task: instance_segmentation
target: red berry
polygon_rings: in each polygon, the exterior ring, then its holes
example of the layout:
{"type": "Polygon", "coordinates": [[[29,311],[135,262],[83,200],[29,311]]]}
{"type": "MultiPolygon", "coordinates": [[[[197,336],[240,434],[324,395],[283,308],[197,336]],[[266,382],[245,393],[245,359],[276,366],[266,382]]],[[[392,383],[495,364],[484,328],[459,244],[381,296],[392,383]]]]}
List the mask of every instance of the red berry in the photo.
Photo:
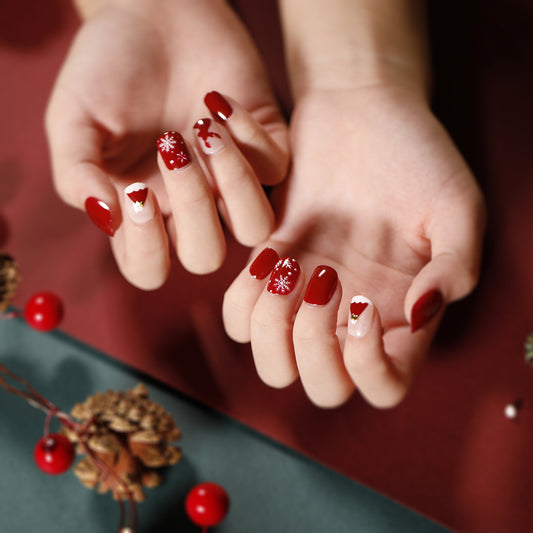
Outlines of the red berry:
{"type": "Polygon", "coordinates": [[[66,436],[59,434],[51,434],[40,439],[37,443],[34,450],[34,459],[38,467],[47,474],[56,475],[61,474],[68,470],[74,461],[75,455],[74,446],[66,436]]]}
{"type": "Polygon", "coordinates": [[[49,331],[55,328],[60,322],[63,316],[63,305],[60,299],[54,294],[50,292],[40,292],[31,297],[26,304],[24,311],[24,318],[31,327],[41,331],[49,331]]]}
{"type": "Polygon", "coordinates": [[[197,485],[191,489],[186,498],[185,503],[185,509],[190,519],[196,524],[203,527],[214,526],[220,523],[225,517],[229,509],[230,502],[229,497],[224,488],[214,483],[208,482],[197,485]]]}

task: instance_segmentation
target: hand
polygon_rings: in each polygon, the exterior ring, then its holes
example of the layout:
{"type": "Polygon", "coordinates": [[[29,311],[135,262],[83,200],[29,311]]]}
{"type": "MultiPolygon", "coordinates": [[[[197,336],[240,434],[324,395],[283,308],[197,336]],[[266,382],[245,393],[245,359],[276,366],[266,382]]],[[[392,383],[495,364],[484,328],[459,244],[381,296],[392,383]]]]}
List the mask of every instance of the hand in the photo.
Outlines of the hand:
{"type": "Polygon", "coordinates": [[[263,273],[253,278],[247,265],[226,292],[223,313],[226,330],[235,341],[251,343],[256,369],[264,382],[275,387],[287,386],[300,376],[309,398],[319,406],[332,407],[346,402],[356,387],[371,404],[380,407],[392,407],[401,401],[411,385],[439,323],[445,304],[469,294],[477,282],[484,221],[484,207],[481,194],[468,168],[441,125],[431,113],[426,102],[403,87],[376,85],[354,89],[306,92],[298,102],[291,123],[292,171],[287,181],[279,187],[273,202],[280,212],[280,224],[270,240],[252,253],[253,260],[266,244],[280,255],[297,259],[301,269],[291,260],[272,269],[275,257],[263,261],[263,273]],[[306,290],[306,280],[319,264],[335,268],[338,278],[327,268],[319,282],[315,276],[306,290]],[[354,296],[365,296],[350,306],[354,296]],[[279,291],[285,284],[291,291],[279,291]],[[350,320],[350,307],[355,316],[350,320]]]}
{"type": "Polygon", "coordinates": [[[59,76],[48,107],[46,120],[56,188],[66,202],[80,209],[86,209],[95,223],[110,236],[113,253],[123,274],[131,283],[145,289],[155,289],[165,281],[169,268],[169,235],[185,268],[197,273],[205,273],[217,269],[224,259],[225,243],[216,208],[217,203],[237,239],[245,245],[254,245],[268,237],[274,226],[273,212],[260,184],[275,184],[285,177],[288,161],[286,129],[271,92],[262,64],[248,35],[232,10],[221,0],[167,0],[134,2],[107,0],[93,10],[79,32],[59,76]],[[222,103],[229,104],[233,111],[223,126],[213,121],[207,126],[210,132],[220,136],[224,149],[214,153],[204,154],[200,130],[192,125],[209,114],[202,102],[204,95],[213,90],[223,91],[222,103]],[[159,155],[159,172],[156,160],[156,140],[165,131],[182,132],[189,165],[174,168],[168,167],[159,155]],[[198,227],[205,230],[198,240],[198,227]]]}

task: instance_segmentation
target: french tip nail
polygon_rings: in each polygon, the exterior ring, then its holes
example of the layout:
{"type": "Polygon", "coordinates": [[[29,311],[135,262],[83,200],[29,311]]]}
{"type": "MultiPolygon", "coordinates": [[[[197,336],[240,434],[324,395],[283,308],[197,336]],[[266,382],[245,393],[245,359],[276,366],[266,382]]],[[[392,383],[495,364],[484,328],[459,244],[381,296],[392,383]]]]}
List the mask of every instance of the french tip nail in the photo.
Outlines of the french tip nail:
{"type": "Polygon", "coordinates": [[[438,313],[441,309],[444,303],[444,299],[442,294],[439,290],[435,289],[427,292],[418,299],[413,306],[411,313],[411,332],[414,333],[430,322],[438,313]]]}

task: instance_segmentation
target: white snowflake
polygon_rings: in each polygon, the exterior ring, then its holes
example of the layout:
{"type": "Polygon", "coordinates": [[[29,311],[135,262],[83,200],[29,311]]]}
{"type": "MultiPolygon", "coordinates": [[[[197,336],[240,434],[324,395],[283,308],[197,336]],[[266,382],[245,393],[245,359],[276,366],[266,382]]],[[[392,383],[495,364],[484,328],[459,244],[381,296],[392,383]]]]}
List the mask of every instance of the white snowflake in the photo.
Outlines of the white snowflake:
{"type": "Polygon", "coordinates": [[[274,289],[275,288],[277,292],[286,293],[290,292],[291,288],[291,283],[290,276],[284,276],[282,275],[273,280],[274,289]]]}
{"type": "Polygon", "coordinates": [[[172,150],[173,150],[176,144],[176,139],[172,138],[167,133],[164,137],[159,140],[159,147],[161,151],[168,152],[172,150]]]}
{"type": "Polygon", "coordinates": [[[189,161],[189,159],[187,155],[182,151],[175,155],[175,159],[180,163],[184,163],[189,161]]]}

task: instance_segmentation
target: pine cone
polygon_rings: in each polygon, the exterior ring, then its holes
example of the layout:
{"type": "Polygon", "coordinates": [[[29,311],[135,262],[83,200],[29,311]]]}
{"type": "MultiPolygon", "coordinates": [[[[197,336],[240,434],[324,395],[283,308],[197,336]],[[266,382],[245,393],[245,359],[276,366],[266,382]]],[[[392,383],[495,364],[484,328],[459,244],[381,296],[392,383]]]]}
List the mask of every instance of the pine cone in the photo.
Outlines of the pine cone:
{"type": "Polygon", "coordinates": [[[131,390],[123,392],[110,391],[89,396],[84,403],[76,404],[70,414],[81,422],[89,423],[88,432],[80,436],[73,430],[64,430],[71,441],[78,444],[78,452],[84,452],[87,448],[96,456],[96,460],[89,454],[77,464],[74,471],[82,484],[89,488],[96,488],[100,494],[111,490],[115,498],[126,499],[125,491],[114,481],[112,476],[107,476],[96,463],[102,462],[123,480],[136,501],[143,501],[145,497],[142,487],[155,487],[161,483],[162,477],[155,469],[177,463],[181,457],[181,450],[169,444],[181,438],[181,433],[171,415],[161,406],[149,399],[146,387],[140,384],[131,390]]]}
{"type": "Polygon", "coordinates": [[[533,333],[532,333],[528,335],[524,344],[525,350],[525,359],[527,363],[533,365],[533,333]]]}
{"type": "Polygon", "coordinates": [[[5,253],[0,253],[0,312],[4,312],[10,303],[16,292],[20,281],[20,277],[18,265],[11,256],[5,253]]]}

